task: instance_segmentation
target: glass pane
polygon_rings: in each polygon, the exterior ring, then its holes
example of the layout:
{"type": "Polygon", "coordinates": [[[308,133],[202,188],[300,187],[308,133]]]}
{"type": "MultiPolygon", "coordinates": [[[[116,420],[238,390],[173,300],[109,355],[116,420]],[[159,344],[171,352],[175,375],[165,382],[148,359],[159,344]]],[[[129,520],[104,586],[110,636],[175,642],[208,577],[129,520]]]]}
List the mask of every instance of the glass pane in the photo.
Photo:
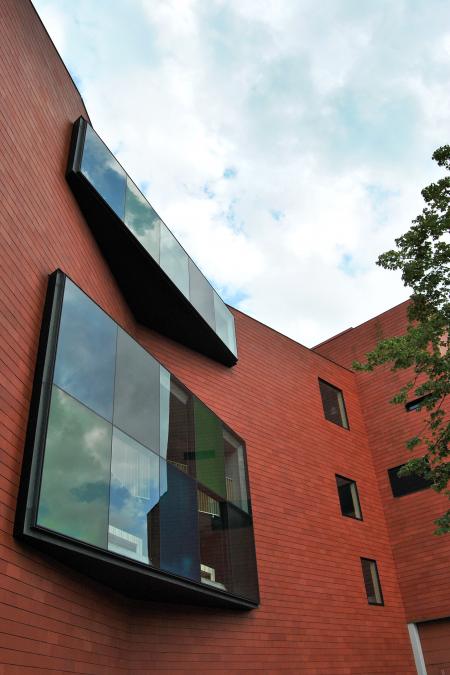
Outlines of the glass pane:
{"type": "Polygon", "coordinates": [[[369,604],[382,604],[383,600],[378,575],[377,566],[374,560],[365,559],[361,558],[363,576],[367,597],[369,604]]]}
{"type": "Polygon", "coordinates": [[[241,509],[247,512],[249,510],[247,489],[245,461],[243,448],[241,443],[228,430],[223,430],[224,445],[225,467],[226,497],[228,501],[232,502],[241,509]]]}
{"type": "Polygon", "coordinates": [[[81,168],[82,172],[101,196],[122,220],[124,216],[125,204],[126,173],[112,154],[94,131],[90,125],[87,125],[81,168]]]}
{"type": "Polygon", "coordinates": [[[223,430],[222,424],[218,417],[200,401],[194,397],[195,442],[196,473],[198,481],[221,497],[226,499],[224,449],[223,430]]]}
{"type": "Polygon", "coordinates": [[[152,256],[155,260],[159,262],[160,220],[153,208],[128,176],[125,209],[125,222],[134,235],[152,256]]]}
{"type": "Polygon", "coordinates": [[[215,328],[214,304],[213,289],[207,280],[190,258],[189,261],[190,295],[191,302],[204,319],[206,320],[211,327],[215,328]]]}
{"type": "Polygon", "coordinates": [[[90,408],[109,420],[112,419],[117,325],[75,285],[66,279],[54,376],[55,383],[90,408]]]}
{"type": "Polygon", "coordinates": [[[188,257],[186,253],[178,242],[165,225],[161,222],[160,257],[160,263],[161,267],[175,284],[183,293],[189,299],[189,282],[188,257]]]}
{"type": "Polygon", "coordinates": [[[319,384],[323,405],[325,418],[334,423],[345,428],[348,428],[348,424],[342,391],[324,381],[319,379],[319,384]]]}
{"type": "Polygon", "coordinates": [[[152,541],[147,536],[148,523],[153,508],[159,504],[159,457],[154,453],[118,430],[114,428],[112,446],[111,477],[108,546],[109,550],[143,562],[153,564],[153,558],[159,559],[159,549],[152,551],[152,541]]]}
{"type": "Polygon", "coordinates": [[[199,540],[197,510],[197,490],[196,483],[183,472],[164,460],[160,460],[160,566],[163,570],[198,581],[200,580],[199,540]]]}
{"type": "Polygon", "coordinates": [[[160,370],[159,363],[120,328],[118,334],[116,376],[114,406],[114,424],[145,446],[157,451],[159,450],[159,408],[160,370]]]}
{"type": "Polygon", "coordinates": [[[249,515],[239,510],[231,504],[227,504],[227,519],[229,550],[233,581],[231,590],[235,594],[251,600],[258,601],[258,596],[256,559],[253,534],[252,521],[249,515]]]}
{"type": "Polygon", "coordinates": [[[226,504],[221,498],[204,490],[198,490],[198,500],[200,541],[201,581],[206,585],[223,590],[231,591],[232,578],[228,547],[226,504]]]}
{"type": "Polygon", "coordinates": [[[225,343],[233,354],[237,353],[236,343],[234,318],[232,314],[215,291],[214,293],[215,328],[217,334],[225,343]]]}
{"type": "Polygon", "coordinates": [[[39,525],[68,536],[106,549],[107,543],[109,491],[111,451],[111,425],[53,385],[43,468],[37,521],[39,525]]]}
{"type": "Polygon", "coordinates": [[[195,461],[193,437],[192,395],[183,387],[163,368],[164,372],[161,379],[161,396],[160,400],[161,410],[161,420],[160,424],[161,436],[160,454],[180,470],[195,477],[195,461]]]}

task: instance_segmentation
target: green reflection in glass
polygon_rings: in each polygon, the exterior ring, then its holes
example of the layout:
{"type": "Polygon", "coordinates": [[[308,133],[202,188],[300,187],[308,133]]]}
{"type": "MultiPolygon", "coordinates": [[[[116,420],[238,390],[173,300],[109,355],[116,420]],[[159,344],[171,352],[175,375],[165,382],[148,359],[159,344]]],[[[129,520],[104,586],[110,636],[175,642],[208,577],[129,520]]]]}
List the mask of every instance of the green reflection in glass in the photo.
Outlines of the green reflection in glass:
{"type": "Polygon", "coordinates": [[[153,509],[158,510],[159,498],[159,457],[154,453],[115,428],[113,434],[111,472],[110,509],[108,536],[108,549],[141,562],[154,564],[159,558],[159,541],[155,551],[155,543],[150,524],[153,520],[154,536],[159,528],[155,527],[153,509]]]}
{"type": "Polygon", "coordinates": [[[196,470],[198,481],[222,497],[226,498],[223,428],[220,419],[202,403],[198,399],[194,399],[195,441],[195,448],[196,470]]]}
{"type": "Polygon", "coordinates": [[[189,283],[188,256],[184,250],[166,226],[162,222],[161,226],[160,245],[160,263],[161,267],[175,284],[183,293],[189,299],[189,283]]]}
{"type": "Polygon", "coordinates": [[[111,449],[111,425],[53,385],[41,485],[38,515],[38,525],[93,545],[103,548],[107,548],[108,510],[111,449]]]}
{"type": "Polygon", "coordinates": [[[127,186],[125,208],[125,222],[134,235],[157,262],[159,262],[159,249],[161,221],[152,207],[129,177],[127,177],[127,186]]]}
{"type": "Polygon", "coordinates": [[[237,354],[234,318],[232,314],[215,291],[214,294],[214,302],[215,324],[216,333],[225,343],[233,354],[237,354]]]}

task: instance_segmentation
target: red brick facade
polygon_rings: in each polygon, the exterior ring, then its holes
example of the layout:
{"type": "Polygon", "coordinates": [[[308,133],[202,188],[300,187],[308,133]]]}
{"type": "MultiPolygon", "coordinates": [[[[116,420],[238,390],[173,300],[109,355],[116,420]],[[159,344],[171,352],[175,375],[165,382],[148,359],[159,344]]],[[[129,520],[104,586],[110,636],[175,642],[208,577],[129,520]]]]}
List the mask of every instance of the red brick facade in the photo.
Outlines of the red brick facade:
{"type": "Polygon", "coordinates": [[[392,499],[385,470],[407,459],[402,440],[411,433],[420,416],[397,411],[386,402],[397,383],[391,374],[355,375],[348,367],[355,355],[360,356],[382,332],[399,332],[404,324],[404,305],[312,351],[235,311],[239,362],[231,370],[136,324],[66,182],[65,174],[72,122],[80,115],[88,116],[82,101],[29,1],[3,0],[0,10],[0,154],[1,233],[0,266],[2,301],[0,308],[0,673],[47,672],[110,673],[257,673],[395,675],[416,673],[405,622],[449,616],[450,593],[444,570],[448,569],[450,541],[432,537],[432,520],[443,508],[442,499],[427,491],[396,500],[392,499]],[[12,532],[39,333],[48,275],[59,267],[212,409],[246,441],[253,508],[261,600],[260,608],[247,612],[135,601],[92,581],[14,539],[12,532]],[[319,377],[343,390],[350,424],[349,431],[325,420],[318,385],[319,377]],[[335,481],[336,472],[357,481],[364,521],[360,522],[341,516],[335,481]],[[377,560],[385,606],[368,606],[361,572],[360,557],[377,560]]]}

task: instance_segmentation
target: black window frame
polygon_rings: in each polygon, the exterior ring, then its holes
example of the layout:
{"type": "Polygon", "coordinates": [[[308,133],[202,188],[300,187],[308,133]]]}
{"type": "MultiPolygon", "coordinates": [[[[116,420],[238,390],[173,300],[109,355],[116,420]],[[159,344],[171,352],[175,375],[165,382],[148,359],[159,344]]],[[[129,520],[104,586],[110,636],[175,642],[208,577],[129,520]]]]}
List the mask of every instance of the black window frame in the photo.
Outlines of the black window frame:
{"type": "MultiPolygon", "coordinates": [[[[320,377],[318,379],[319,388],[322,404],[325,419],[339,427],[349,431],[350,429],[349,419],[346,406],[345,401],[343,390],[320,377]],[[344,415],[345,420],[341,420],[346,423],[341,423],[327,416],[327,410],[326,412],[325,402],[322,390],[322,385],[324,385],[335,391],[341,399],[342,407],[344,415]]],[[[340,409],[341,419],[342,417],[342,413],[340,409]]]]}
{"type": "MultiPolygon", "coordinates": [[[[354,479],[349,478],[340,474],[335,474],[336,484],[341,511],[341,515],[358,521],[362,521],[364,520],[361,507],[361,503],[358,490],[357,483],[354,479]],[[343,511],[341,496],[339,489],[338,479],[348,481],[349,484],[353,484],[355,487],[358,511],[360,515],[359,518],[356,514],[356,508],[355,511],[355,515],[352,515],[343,511]]],[[[353,494],[352,499],[353,501],[353,494]]]]}
{"type": "MultiPolygon", "coordinates": [[[[374,606],[384,606],[384,599],[377,562],[376,560],[370,558],[362,557],[360,558],[361,564],[361,568],[365,590],[366,590],[367,601],[369,605],[374,606]],[[375,575],[379,593],[381,600],[379,601],[370,600],[370,596],[367,588],[366,581],[364,574],[364,563],[369,563],[374,565],[375,575]]],[[[373,576],[372,581],[373,583],[373,576]]]]}

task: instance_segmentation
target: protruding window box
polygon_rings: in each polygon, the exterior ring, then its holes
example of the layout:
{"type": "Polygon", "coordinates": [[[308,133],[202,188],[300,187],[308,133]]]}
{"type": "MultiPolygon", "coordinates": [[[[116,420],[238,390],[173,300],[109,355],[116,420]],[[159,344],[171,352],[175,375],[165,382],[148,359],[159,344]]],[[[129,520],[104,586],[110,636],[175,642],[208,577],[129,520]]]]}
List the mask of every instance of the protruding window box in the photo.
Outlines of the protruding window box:
{"type": "Polygon", "coordinates": [[[228,366],[233,366],[237,361],[234,317],[222,300],[100,138],[83,118],[79,118],[74,126],[67,178],[83,213],[132,311],[139,322],[199,352],[228,366]]]}
{"type": "Polygon", "coordinates": [[[256,607],[259,601],[252,519],[244,443],[217,416],[119,326],[59,270],[51,276],[44,314],[14,533],[75,568],[131,596],[148,599],[247,608],[256,607]]]}

